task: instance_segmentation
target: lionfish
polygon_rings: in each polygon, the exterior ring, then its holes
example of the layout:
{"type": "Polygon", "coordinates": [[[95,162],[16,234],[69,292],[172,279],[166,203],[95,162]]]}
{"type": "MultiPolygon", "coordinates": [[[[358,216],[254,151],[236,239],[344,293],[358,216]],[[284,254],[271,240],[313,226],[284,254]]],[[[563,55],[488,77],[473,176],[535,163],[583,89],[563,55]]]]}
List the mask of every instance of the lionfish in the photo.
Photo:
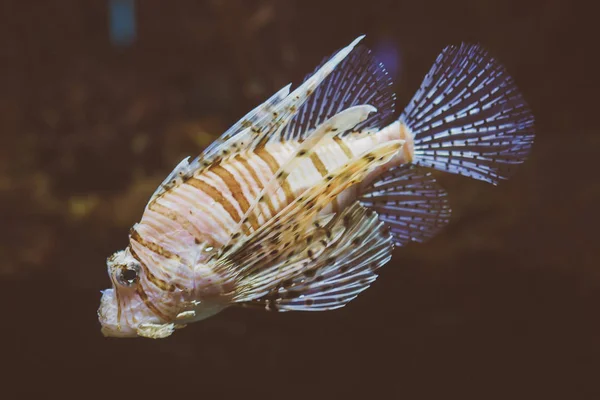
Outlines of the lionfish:
{"type": "Polygon", "coordinates": [[[288,84],[233,125],[196,158],[181,161],[150,198],[140,222],[131,227],[128,247],[108,257],[107,266],[112,288],[103,292],[98,313],[104,336],[164,338],[188,324],[210,317],[231,306],[253,306],[276,312],[333,310],[345,306],[375,281],[379,269],[391,259],[393,249],[413,241],[422,242],[438,233],[449,221],[450,213],[446,193],[436,182],[430,170],[444,171],[495,184],[511,176],[515,166],[523,162],[531,151],[534,135],[534,117],[506,69],[479,45],[447,46],[439,55],[418,90],[399,118],[394,118],[395,95],[387,71],[360,42],[363,35],[325,61],[292,92],[288,84]]]}

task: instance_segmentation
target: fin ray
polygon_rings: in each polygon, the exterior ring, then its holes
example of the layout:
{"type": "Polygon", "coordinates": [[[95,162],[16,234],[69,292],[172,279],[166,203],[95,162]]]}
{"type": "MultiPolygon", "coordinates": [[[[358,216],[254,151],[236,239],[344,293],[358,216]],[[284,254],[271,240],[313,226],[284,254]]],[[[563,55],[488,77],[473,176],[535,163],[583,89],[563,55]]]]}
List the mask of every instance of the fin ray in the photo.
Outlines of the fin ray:
{"type": "MultiPolygon", "coordinates": [[[[395,94],[392,89],[392,81],[384,66],[375,60],[369,49],[361,45],[355,48],[317,88],[309,100],[299,109],[297,113],[284,128],[282,134],[286,140],[303,139],[309,132],[334,115],[347,108],[362,104],[371,104],[380,111],[372,115],[355,128],[359,130],[366,128],[382,127],[389,122],[390,117],[394,114],[395,94]]],[[[316,71],[329,60],[326,57],[316,71]]],[[[305,80],[309,79],[313,74],[308,74],[305,80]]]]}
{"type": "Polygon", "coordinates": [[[451,212],[447,199],[447,194],[437,183],[432,174],[414,165],[405,164],[386,171],[374,182],[362,190],[359,199],[361,204],[377,212],[381,220],[389,225],[396,246],[402,246],[412,241],[422,242],[436,235],[444,226],[448,224],[451,212]]]}
{"type": "Polygon", "coordinates": [[[328,229],[335,229],[336,225],[343,225],[345,229],[339,237],[328,246],[319,259],[306,266],[302,272],[278,285],[261,298],[252,300],[251,304],[260,305],[271,311],[325,311],[343,307],[371,285],[377,278],[376,271],[390,260],[393,247],[391,236],[387,233],[383,223],[377,220],[377,215],[355,202],[332,220],[328,229]]]}
{"type": "Polygon", "coordinates": [[[291,84],[288,84],[273,95],[267,100],[259,105],[247,114],[232,126],[216,140],[203,150],[202,157],[206,159],[208,158],[216,152],[218,147],[221,146],[239,133],[247,129],[251,125],[266,118],[271,115],[272,111],[276,105],[280,104],[290,93],[291,84]]]}
{"type": "Polygon", "coordinates": [[[534,118],[528,106],[511,78],[502,66],[480,46],[464,44],[458,47],[452,45],[444,49],[423,81],[422,85],[399,118],[411,131],[414,136],[415,163],[422,166],[467,176],[495,184],[511,176],[515,165],[523,162],[529,155],[534,139],[534,118]]]}

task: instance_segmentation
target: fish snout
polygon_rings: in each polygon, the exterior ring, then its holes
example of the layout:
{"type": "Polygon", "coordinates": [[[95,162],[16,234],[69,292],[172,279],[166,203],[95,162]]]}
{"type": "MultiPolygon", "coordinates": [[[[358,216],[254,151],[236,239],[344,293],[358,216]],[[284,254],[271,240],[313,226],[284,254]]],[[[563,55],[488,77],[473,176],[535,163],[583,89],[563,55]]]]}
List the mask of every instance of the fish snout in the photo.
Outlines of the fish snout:
{"type": "Polygon", "coordinates": [[[137,330],[126,322],[119,313],[118,306],[115,294],[114,289],[108,289],[103,292],[101,299],[100,306],[98,310],[98,316],[101,327],[101,333],[106,337],[118,337],[122,338],[129,337],[137,337],[137,330]]]}

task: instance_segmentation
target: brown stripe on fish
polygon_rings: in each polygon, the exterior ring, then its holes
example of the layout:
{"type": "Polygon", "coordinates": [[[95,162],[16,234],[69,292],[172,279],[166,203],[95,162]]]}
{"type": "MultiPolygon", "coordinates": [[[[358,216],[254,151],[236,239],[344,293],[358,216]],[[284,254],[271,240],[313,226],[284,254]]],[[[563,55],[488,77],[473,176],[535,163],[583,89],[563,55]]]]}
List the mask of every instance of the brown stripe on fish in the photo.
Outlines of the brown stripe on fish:
{"type": "MultiPolygon", "coordinates": [[[[212,210],[209,205],[199,201],[197,195],[197,190],[191,186],[182,186],[179,191],[174,191],[172,195],[178,197],[182,203],[193,205],[193,209],[188,210],[190,214],[196,214],[197,211],[205,217],[207,223],[214,227],[216,227],[229,235],[229,229],[221,218],[217,218],[217,214],[226,218],[228,218],[221,213],[215,213],[213,208],[212,210]],[[208,221],[212,221],[212,224],[208,221]]],[[[219,243],[218,234],[216,234],[215,229],[211,229],[207,234],[212,238],[212,242],[219,243]]],[[[156,226],[152,225],[154,229],[158,230],[156,226]]]]}
{"type": "MultiPolygon", "coordinates": [[[[247,171],[255,182],[258,189],[258,191],[262,190],[264,187],[255,170],[250,164],[246,158],[238,154],[234,159],[238,160],[247,171]]],[[[270,212],[271,216],[276,214],[276,211],[272,202],[268,196],[265,201],[270,212]]]]}
{"type": "Polygon", "coordinates": [[[157,202],[152,202],[148,207],[149,209],[166,217],[170,219],[178,224],[184,228],[194,239],[196,243],[210,243],[214,241],[210,238],[199,231],[195,225],[182,215],[168,208],[157,202]]]}
{"type": "Polygon", "coordinates": [[[213,200],[221,205],[235,222],[239,222],[241,217],[240,216],[231,202],[228,201],[217,189],[203,181],[195,177],[194,177],[185,182],[190,185],[200,190],[213,199],[213,200]]]}
{"type": "MultiPolygon", "coordinates": [[[[310,155],[310,160],[312,161],[313,165],[322,177],[326,176],[328,174],[328,170],[317,153],[315,152],[310,155]]],[[[336,213],[340,210],[339,209],[338,203],[336,199],[333,199],[331,203],[332,205],[332,211],[336,213]]]]}
{"type": "Polygon", "coordinates": [[[350,159],[353,158],[353,154],[351,149],[344,142],[342,138],[338,136],[334,136],[333,139],[338,145],[346,156],[350,159]]]}
{"type": "MultiPolygon", "coordinates": [[[[249,209],[250,205],[242,190],[241,186],[238,181],[233,174],[226,169],[220,165],[215,164],[208,169],[221,178],[228,188],[232,195],[234,199],[240,207],[244,214],[249,209]]],[[[258,229],[259,226],[256,218],[253,214],[249,216],[249,221],[251,225],[254,230],[258,229]]]]}
{"type": "Polygon", "coordinates": [[[176,285],[170,284],[154,275],[130,245],[129,247],[130,253],[140,264],[144,272],[146,278],[153,284],[161,290],[166,291],[173,292],[177,288],[176,285]]]}
{"type": "MultiPolygon", "coordinates": [[[[268,165],[271,170],[273,174],[276,174],[280,167],[279,163],[275,159],[266,149],[262,148],[257,148],[254,153],[259,157],[268,165]]],[[[288,204],[292,202],[295,198],[289,183],[286,179],[281,182],[281,186],[284,192],[288,204]]]]}
{"type": "Polygon", "coordinates": [[[244,184],[251,199],[253,199],[257,194],[259,190],[257,182],[255,182],[253,177],[249,173],[241,163],[241,158],[238,154],[231,159],[231,161],[226,165],[234,171],[229,171],[233,175],[237,177],[236,180],[240,185],[240,187],[244,184]],[[250,175],[250,177],[247,176],[250,175]]]}
{"type": "Polygon", "coordinates": [[[317,153],[312,153],[310,156],[310,160],[312,161],[313,165],[317,170],[321,176],[326,176],[328,173],[327,169],[321,160],[317,153]]]}
{"type": "MultiPolygon", "coordinates": [[[[119,290],[114,290],[117,306],[117,331],[120,332],[121,330],[121,324],[120,322],[122,313],[121,306],[121,300],[119,294],[119,290]]],[[[117,283],[113,276],[113,274],[109,274],[113,287],[115,288],[117,287],[117,283]]]]}
{"type": "Polygon", "coordinates": [[[147,307],[156,315],[164,321],[168,321],[168,317],[159,310],[152,302],[147,295],[143,289],[142,285],[141,284],[136,286],[136,292],[147,307]]]}
{"type": "Polygon", "coordinates": [[[254,199],[258,196],[260,189],[252,176],[248,176],[248,170],[247,172],[242,164],[239,161],[235,156],[233,160],[227,166],[233,170],[232,174],[236,174],[241,187],[242,182],[244,184],[247,191],[250,199],[254,199]]]}
{"type": "Polygon", "coordinates": [[[137,230],[133,229],[132,230],[130,238],[151,251],[165,258],[172,259],[179,261],[182,259],[176,254],[164,248],[158,244],[146,240],[141,236],[137,230]]]}

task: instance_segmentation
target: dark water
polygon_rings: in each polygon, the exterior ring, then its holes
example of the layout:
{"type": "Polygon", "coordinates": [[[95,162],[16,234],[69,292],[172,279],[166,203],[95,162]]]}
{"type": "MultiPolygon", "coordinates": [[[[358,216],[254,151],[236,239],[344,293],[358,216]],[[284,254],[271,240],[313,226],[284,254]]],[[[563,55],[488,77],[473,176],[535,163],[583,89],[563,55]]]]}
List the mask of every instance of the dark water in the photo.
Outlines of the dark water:
{"type": "Polygon", "coordinates": [[[600,271],[598,247],[599,167],[600,134],[597,123],[598,66],[595,15],[580,2],[549,1],[225,1],[137,2],[135,36],[116,46],[110,43],[108,2],[71,0],[40,2],[13,0],[0,4],[0,206],[0,282],[2,398],[19,398],[31,394],[85,398],[154,397],[218,398],[535,399],[596,399],[600,393],[600,271]],[[324,57],[362,33],[390,67],[396,84],[399,111],[410,98],[438,53],[445,45],[465,41],[480,42],[505,64],[536,114],[538,134],[532,157],[513,180],[496,188],[466,179],[442,176],[455,211],[453,224],[430,243],[398,249],[374,286],[344,309],[335,312],[278,314],[234,309],[180,331],[165,341],[103,339],[96,316],[101,289],[108,287],[104,258],[126,245],[128,228],[138,220],[150,194],[181,157],[195,154],[251,107],[291,80],[296,83],[324,57]]]}

